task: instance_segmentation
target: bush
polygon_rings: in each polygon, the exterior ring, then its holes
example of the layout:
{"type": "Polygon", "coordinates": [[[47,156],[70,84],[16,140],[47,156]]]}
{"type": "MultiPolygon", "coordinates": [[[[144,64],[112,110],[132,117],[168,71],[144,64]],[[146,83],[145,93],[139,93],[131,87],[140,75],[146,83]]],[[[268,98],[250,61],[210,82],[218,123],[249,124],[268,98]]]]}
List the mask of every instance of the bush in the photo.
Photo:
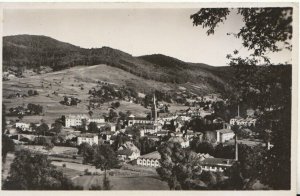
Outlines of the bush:
{"type": "Polygon", "coordinates": [[[64,167],[65,169],[66,165],[65,163],[61,165],[63,166],[61,167],[64,167]]]}
{"type": "Polygon", "coordinates": [[[85,175],[92,175],[92,173],[87,169],[85,169],[84,172],[85,175]]]}

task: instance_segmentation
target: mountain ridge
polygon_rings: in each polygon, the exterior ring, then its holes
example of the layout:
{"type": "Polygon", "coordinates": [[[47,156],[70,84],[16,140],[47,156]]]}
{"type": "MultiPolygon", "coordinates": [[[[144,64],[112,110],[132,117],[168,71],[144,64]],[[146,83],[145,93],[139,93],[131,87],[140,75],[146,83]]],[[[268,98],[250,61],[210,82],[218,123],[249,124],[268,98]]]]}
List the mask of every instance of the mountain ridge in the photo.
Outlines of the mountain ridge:
{"type": "MultiPolygon", "coordinates": [[[[118,68],[142,78],[152,80],[168,83],[183,84],[188,82],[198,84],[196,83],[211,85],[212,91],[224,91],[227,87],[229,77],[225,77],[218,72],[219,68],[202,63],[188,63],[175,58],[167,56],[162,54],[146,55],[135,57],[130,54],[123,51],[106,46],[99,48],[93,48],[89,49],[80,47],[69,43],[60,41],[50,37],[42,35],[32,35],[22,34],[24,35],[3,36],[3,69],[26,69],[31,68],[38,69],[42,66],[47,66],[55,70],[53,71],[67,69],[79,65],[87,66],[101,64],[106,64],[110,66],[118,68]]],[[[221,68],[223,71],[228,68],[221,68]]]]}

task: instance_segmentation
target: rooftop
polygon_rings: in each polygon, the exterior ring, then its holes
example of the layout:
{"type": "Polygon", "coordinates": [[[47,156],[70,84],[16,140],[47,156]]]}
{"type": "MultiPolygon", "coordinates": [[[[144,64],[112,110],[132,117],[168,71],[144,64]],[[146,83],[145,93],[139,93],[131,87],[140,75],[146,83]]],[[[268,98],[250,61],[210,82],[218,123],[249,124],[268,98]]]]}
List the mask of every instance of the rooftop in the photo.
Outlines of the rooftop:
{"type": "Polygon", "coordinates": [[[231,166],[235,161],[234,159],[230,159],[218,158],[207,158],[203,160],[202,163],[204,165],[218,165],[231,166]]]}
{"type": "Polygon", "coordinates": [[[65,116],[67,117],[65,118],[72,119],[79,119],[77,118],[85,119],[83,118],[87,119],[88,117],[88,115],[86,114],[70,114],[65,116]]]}
{"type": "Polygon", "coordinates": [[[98,135],[94,134],[81,134],[77,137],[81,137],[92,138],[98,135]]]}
{"type": "Polygon", "coordinates": [[[155,151],[141,156],[139,158],[154,159],[159,159],[157,160],[161,159],[161,156],[159,152],[157,151],[155,151]]]}
{"type": "Polygon", "coordinates": [[[132,155],[133,151],[129,149],[124,149],[122,150],[118,150],[117,153],[119,155],[125,155],[129,156],[132,155]]]}
{"type": "Polygon", "coordinates": [[[216,132],[219,132],[223,134],[226,133],[235,133],[230,129],[219,129],[221,130],[216,130],[216,132]]]}

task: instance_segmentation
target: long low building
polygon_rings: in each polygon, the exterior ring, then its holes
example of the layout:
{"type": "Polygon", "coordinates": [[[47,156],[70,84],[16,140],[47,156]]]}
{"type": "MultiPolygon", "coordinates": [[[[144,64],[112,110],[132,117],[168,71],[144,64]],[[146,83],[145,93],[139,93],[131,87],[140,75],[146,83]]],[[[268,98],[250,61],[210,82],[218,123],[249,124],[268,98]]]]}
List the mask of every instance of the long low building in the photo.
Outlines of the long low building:
{"type": "Polygon", "coordinates": [[[207,158],[202,161],[201,166],[202,170],[206,171],[219,172],[223,172],[232,166],[235,160],[233,159],[214,158],[213,158],[207,158]]]}
{"type": "Polygon", "coordinates": [[[141,156],[137,158],[137,165],[148,167],[159,167],[160,165],[159,161],[161,158],[161,156],[158,151],[154,151],[154,152],[149,153],[141,156]]]}

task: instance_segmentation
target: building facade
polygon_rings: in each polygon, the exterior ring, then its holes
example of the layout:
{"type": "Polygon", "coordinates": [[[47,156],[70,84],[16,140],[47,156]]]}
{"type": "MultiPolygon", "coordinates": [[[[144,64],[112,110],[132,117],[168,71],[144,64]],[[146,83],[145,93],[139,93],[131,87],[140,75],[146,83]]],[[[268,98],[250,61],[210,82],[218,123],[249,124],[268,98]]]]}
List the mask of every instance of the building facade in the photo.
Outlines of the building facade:
{"type": "Polygon", "coordinates": [[[234,138],[235,135],[233,131],[229,129],[220,129],[222,130],[218,130],[214,131],[216,132],[216,139],[218,143],[223,143],[234,138]]]}
{"type": "Polygon", "coordinates": [[[159,159],[160,161],[161,157],[158,151],[153,151],[155,152],[152,152],[148,154],[143,155],[137,158],[137,165],[143,166],[146,167],[153,167],[155,168],[160,166],[159,159]]]}
{"type": "Polygon", "coordinates": [[[79,126],[83,125],[83,124],[85,121],[87,126],[90,122],[94,122],[98,124],[105,123],[105,119],[101,117],[96,117],[90,118],[88,115],[84,114],[77,114],[75,115],[67,115],[65,119],[65,127],[67,128],[79,126]]]}
{"type": "Polygon", "coordinates": [[[201,163],[201,169],[205,171],[218,172],[223,172],[229,168],[232,167],[233,163],[234,163],[234,159],[230,159],[216,158],[205,158],[201,163]]]}
{"type": "Polygon", "coordinates": [[[98,135],[86,134],[84,134],[77,137],[77,145],[79,145],[83,143],[87,143],[91,145],[92,146],[94,144],[98,145],[98,135]]]}

